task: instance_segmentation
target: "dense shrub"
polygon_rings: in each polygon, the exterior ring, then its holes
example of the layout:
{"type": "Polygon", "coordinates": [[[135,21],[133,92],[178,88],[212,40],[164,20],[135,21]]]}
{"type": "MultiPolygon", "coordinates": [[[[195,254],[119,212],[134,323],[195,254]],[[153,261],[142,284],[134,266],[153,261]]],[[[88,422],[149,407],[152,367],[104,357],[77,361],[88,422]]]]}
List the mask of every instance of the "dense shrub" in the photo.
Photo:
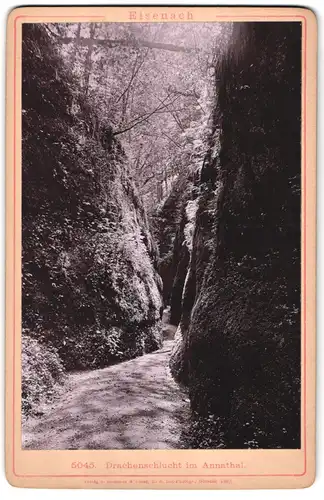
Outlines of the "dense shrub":
{"type": "Polygon", "coordinates": [[[56,349],[42,344],[26,335],[22,335],[22,411],[24,415],[34,413],[39,409],[39,405],[44,402],[53,398],[57,392],[57,389],[62,386],[65,380],[65,374],[63,366],[56,349]]]}

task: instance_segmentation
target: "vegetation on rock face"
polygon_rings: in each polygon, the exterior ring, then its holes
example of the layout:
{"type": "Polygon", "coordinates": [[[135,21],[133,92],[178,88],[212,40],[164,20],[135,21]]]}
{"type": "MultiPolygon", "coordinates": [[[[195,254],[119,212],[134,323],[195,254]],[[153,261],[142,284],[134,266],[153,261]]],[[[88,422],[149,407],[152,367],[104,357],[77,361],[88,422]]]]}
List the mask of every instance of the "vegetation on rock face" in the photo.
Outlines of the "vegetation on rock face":
{"type": "MultiPolygon", "coordinates": [[[[183,170],[179,171],[165,199],[151,215],[152,224],[159,251],[158,270],[163,282],[163,297],[164,305],[170,305],[170,323],[177,326],[181,316],[181,309],[182,295],[190,259],[194,226],[195,226],[196,201],[199,191],[199,179],[204,159],[208,151],[208,143],[207,139],[211,131],[210,125],[211,108],[209,113],[205,113],[186,130],[185,134],[191,146],[187,151],[186,162],[183,166],[183,170]]],[[[206,86],[205,106],[208,110],[211,105],[210,95],[207,99],[210,78],[208,76],[206,86]]]]}
{"type": "Polygon", "coordinates": [[[214,132],[210,140],[210,150],[201,173],[200,192],[190,269],[187,278],[182,307],[181,329],[182,341],[171,361],[172,372],[178,380],[188,386],[193,414],[190,445],[194,447],[271,448],[299,448],[300,441],[300,202],[301,27],[299,23],[235,23],[231,49],[218,66],[217,77],[217,97],[214,115],[214,132]],[[220,139],[220,153],[215,155],[215,145],[220,139]]]}
{"type": "Polygon", "coordinates": [[[22,167],[23,189],[22,197],[23,279],[23,334],[36,340],[27,344],[45,352],[55,353],[44,357],[44,363],[54,358],[68,370],[101,367],[157,349],[161,344],[161,330],[159,326],[161,311],[161,280],[155,268],[156,251],[148,226],[145,211],[130,178],[128,160],[119,142],[112,137],[109,115],[95,128],[96,113],[92,111],[90,99],[85,98],[54,47],[47,32],[42,26],[27,24],[23,26],[22,79],[22,167]]]}
{"type": "Polygon", "coordinates": [[[177,325],[180,318],[176,319],[175,307],[180,312],[181,297],[184,281],[189,261],[189,251],[185,244],[184,231],[186,220],[185,206],[194,194],[193,174],[180,176],[174,184],[169,195],[162,205],[157,209],[152,218],[154,233],[159,249],[158,270],[163,282],[163,299],[165,305],[171,305],[173,302],[176,306],[170,309],[172,314],[171,323],[177,325]]]}

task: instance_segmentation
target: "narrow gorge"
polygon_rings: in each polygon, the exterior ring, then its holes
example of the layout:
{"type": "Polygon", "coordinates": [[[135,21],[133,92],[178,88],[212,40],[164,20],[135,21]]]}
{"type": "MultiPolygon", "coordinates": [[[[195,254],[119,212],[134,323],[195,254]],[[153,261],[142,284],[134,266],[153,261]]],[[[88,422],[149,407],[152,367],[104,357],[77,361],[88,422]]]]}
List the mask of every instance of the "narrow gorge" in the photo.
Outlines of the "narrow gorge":
{"type": "Polygon", "coordinates": [[[23,447],[30,449],[300,448],[300,304],[301,26],[298,22],[196,23],[191,31],[186,24],[125,23],[25,24],[23,28],[22,76],[22,387],[23,447]]]}

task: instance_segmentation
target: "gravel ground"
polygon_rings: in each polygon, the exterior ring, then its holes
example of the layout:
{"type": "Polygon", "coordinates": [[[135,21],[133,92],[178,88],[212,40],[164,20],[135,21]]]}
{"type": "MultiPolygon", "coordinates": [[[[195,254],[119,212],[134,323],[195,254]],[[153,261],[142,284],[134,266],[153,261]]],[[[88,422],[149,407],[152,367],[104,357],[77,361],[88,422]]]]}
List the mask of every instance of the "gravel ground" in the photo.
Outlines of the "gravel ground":
{"type": "Polygon", "coordinates": [[[43,414],[28,420],[23,424],[23,448],[28,449],[156,449],[175,449],[180,447],[181,434],[189,413],[189,400],[173,380],[169,372],[168,363],[173,340],[166,340],[163,347],[159,351],[103,369],[79,373],[70,375],[66,392],[53,404],[43,409],[43,414]]]}

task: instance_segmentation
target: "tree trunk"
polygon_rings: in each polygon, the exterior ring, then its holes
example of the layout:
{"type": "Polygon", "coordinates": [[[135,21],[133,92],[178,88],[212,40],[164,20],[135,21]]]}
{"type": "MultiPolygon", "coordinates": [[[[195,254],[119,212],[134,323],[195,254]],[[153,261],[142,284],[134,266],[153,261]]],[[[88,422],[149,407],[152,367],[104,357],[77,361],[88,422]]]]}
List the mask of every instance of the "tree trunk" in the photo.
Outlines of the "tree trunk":
{"type": "Polygon", "coordinates": [[[94,44],[94,37],[95,33],[96,25],[95,23],[91,23],[90,26],[90,36],[88,40],[88,49],[85,62],[84,84],[84,94],[87,95],[89,90],[89,83],[91,71],[92,64],[92,60],[91,60],[94,44]]]}
{"type": "Polygon", "coordinates": [[[74,68],[75,64],[76,56],[80,45],[80,41],[81,37],[80,38],[81,30],[81,23],[78,23],[78,26],[75,40],[75,44],[72,56],[71,63],[72,69],[74,68]]]}

